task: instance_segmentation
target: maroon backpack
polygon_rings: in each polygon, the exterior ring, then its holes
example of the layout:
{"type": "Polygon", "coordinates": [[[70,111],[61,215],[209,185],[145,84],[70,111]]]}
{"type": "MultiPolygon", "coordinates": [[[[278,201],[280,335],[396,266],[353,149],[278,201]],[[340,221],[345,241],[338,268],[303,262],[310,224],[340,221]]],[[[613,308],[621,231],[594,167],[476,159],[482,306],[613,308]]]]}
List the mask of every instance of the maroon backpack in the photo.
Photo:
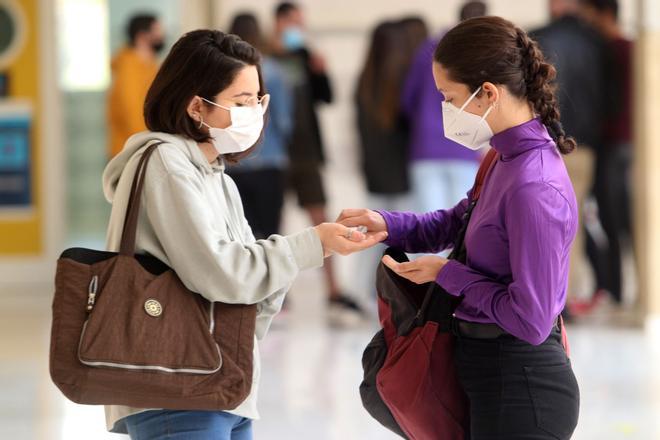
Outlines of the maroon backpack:
{"type": "MultiPolygon", "coordinates": [[[[454,336],[451,331],[452,315],[461,299],[451,295],[435,283],[418,285],[400,277],[381,263],[377,270],[378,312],[382,329],[377,333],[364,351],[363,358],[364,379],[359,388],[363,405],[374,418],[390,430],[403,437],[413,440],[462,440],[469,437],[469,407],[467,398],[459,383],[454,363],[454,336]]],[[[464,262],[466,258],[464,239],[469,219],[478,199],[486,174],[497,157],[495,151],[491,149],[480,167],[470,198],[470,202],[452,252],[449,258],[464,262]]],[[[385,253],[401,263],[408,260],[405,252],[390,247],[385,253]]]]}

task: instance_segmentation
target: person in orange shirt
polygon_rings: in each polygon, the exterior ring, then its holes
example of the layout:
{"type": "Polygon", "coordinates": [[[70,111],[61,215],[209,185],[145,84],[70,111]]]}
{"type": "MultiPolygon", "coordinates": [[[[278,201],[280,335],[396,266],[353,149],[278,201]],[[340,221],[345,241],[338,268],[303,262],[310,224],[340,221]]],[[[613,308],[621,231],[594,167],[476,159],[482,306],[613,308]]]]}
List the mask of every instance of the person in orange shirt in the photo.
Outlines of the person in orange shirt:
{"type": "Polygon", "coordinates": [[[127,30],[128,36],[128,44],[115,55],[111,63],[112,75],[112,84],[109,92],[107,113],[109,129],[109,158],[113,157],[120,152],[128,138],[132,135],[146,129],[143,114],[144,101],[148,90],[158,70],[158,53],[164,48],[164,33],[161,24],[156,16],[147,14],[135,15],[130,19],[127,30]]]}

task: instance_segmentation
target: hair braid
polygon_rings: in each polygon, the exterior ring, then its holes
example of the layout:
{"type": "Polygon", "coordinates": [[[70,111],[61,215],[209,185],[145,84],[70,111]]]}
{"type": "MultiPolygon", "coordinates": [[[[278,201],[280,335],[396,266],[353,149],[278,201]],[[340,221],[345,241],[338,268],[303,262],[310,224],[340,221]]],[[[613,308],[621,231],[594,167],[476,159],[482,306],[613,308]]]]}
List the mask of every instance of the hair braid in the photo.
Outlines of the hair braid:
{"type": "Polygon", "coordinates": [[[523,31],[517,27],[517,40],[521,53],[521,66],[524,73],[523,77],[527,98],[533,106],[534,110],[540,117],[543,123],[547,126],[561,153],[568,154],[576,148],[576,141],[571,137],[566,135],[560,121],[560,115],[559,106],[555,94],[556,87],[552,82],[556,76],[556,69],[550,64],[546,62],[538,44],[523,31]]]}

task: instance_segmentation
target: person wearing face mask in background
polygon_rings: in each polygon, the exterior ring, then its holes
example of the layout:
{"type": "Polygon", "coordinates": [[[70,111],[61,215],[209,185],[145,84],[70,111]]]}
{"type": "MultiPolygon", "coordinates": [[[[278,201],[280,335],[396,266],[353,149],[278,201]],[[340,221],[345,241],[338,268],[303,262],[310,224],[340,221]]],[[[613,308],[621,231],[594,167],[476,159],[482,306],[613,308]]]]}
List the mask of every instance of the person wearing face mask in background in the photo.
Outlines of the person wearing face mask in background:
{"type": "Polygon", "coordinates": [[[345,210],[337,220],[345,225],[366,225],[369,231],[388,231],[386,244],[408,252],[437,252],[451,247],[459,231],[466,226],[465,242],[467,257],[465,263],[433,255],[422,257],[412,262],[398,263],[388,256],[382,262],[400,276],[418,284],[435,282],[451,295],[463,298],[453,317],[453,331],[456,336],[455,361],[460,382],[469,400],[471,425],[469,438],[475,440],[569,439],[577,425],[579,409],[579,388],[564,345],[560,315],[566,301],[570,250],[579,224],[576,197],[562,157],[576,149],[576,142],[565,134],[559,119],[559,111],[552,83],[557,71],[545,59],[537,44],[521,29],[500,17],[482,17],[464,21],[446,34],[436,48],[433,57],[433,73],[437,87],[446,98],[442,106],[445,136],[472,150],[492,146],[496,155],[468,224],[464,225],[471,194],[452,208],[423,214],[363,210],[345,210]]]}
{"type": "Polygon", "coordinates": [[[108,155],[110,159],[118,154],[130,136],[146,129],[142,114],[146,93],[158,70],[158,54],[164,49],[164,33],[161,23],[155,15],[145,14],[132,16],[127,27],[128,44],[124,47],[113,57],[111,65],[112,77],[112,83],[108,93],[107,114],[109,132],[108,155]]]}
{"type": "Polygon", "coordinates": [[[118,251],[133,178],[140,159],[148,146],[159,143],[146,167],[136,238],[136,252],[153,256],[173,269],[186,287],[209,300],[232,304],[256,304],[257,315],[254,330],[253,378],[251,392],[239,406],[221,411],[168,410],[154,408],[134,408],[116,405],[106,406],[107,428],[113,432],[127,433],[134,439],[146,440],[168,438],[195,440],[248,440],[252,438],[252,420],[258,419],[257,399],[261,366],[258,341],[264,338],[274,316],[280,311],[285,295],[301,271],[322,266],[325,257],[337,253],[344,255],[371,247],[384,239],[387,233],[366,234],[335,223],[324,223],[287,236],[275,235],[257,241],[245,216],[237,186],[225,172],[226,163],[238,163],[254,152],[263,134],[264,120],[271,100],[265,89],[258,50],[236,36],[213,30],[197,30],[182,36],[169,53],[147,93],[144,108],[144,117],[148,130],[131,136],[122,150],[107,166],[103,175],[104,193],[112,205],[107,238],[108,250],[118,251]]]}
{"type": "Polygon", "coordinates": [[[258,150],[252,157],[235,166],[228,168],[228,173],[236,183],[243,202],[246,217],[256,238],[261,239],[279,233],[286,186],[286,171],[288,164],[287,146],[290,138],[293,121],[292,114],[291,93],[277,64],[270,55],[270,51],[265,42],[255,15],[248,13],[240,13],[232,19],[229,32],[238,36],[259,50],[263,55],[262,66],[265,85],[272,97],[272,104],[269,108],[269,118],[265,128],[263,141],[258,150]]]}
{"type": "MultiPolygon", "coordinates": [[[[325,158],[320,126],[315,107],[320,103],[332,103],[333,96],[325,61],[318,53],[310,50],[305,32],[303,12],[297,4],[289,2],[282,2],[275,8],[275,35],[271,43],[275,58],[284,74],[293,94],[294,120],[292,136],[289,145],[289,178],[292,189],[296,192],[299,204],[307,213],[313,225],[326,221],[326,207],[327,201],[321,171],[325,158]]],[[[331,324],[341,326],[351,326],[359,323],[364,316],[364,310],[355,300],[340,289],[332,261],[328,260],[324,267],[328,296],[328,317],[331,324]]]]}

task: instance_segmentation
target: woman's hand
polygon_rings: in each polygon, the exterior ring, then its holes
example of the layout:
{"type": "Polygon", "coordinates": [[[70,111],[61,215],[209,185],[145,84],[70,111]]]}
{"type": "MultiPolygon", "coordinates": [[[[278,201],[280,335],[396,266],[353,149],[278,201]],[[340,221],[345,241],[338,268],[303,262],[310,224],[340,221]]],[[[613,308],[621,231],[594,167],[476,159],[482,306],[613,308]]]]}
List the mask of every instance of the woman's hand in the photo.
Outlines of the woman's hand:
{"type": "Polygon", "coordinates": [[[417,284],[422,284],[430,282],[435,282],[440,271],[449,260],[438,256],[424,256],[410,262],[399,263],[387,254],[382,260],[385,265],[400,276],[409,280],[417,284]]]}
{"type": "Polygon", "coordinates": [[[350,227],[365,226],[369,232],[387,232],[387,225],[382,215],[374,211],[366,209],[347,209],[342,211],[336,222],[345,226],[350,227]]]}
{"type": "Polygon", "coordinates": [[[385,231],[362,233],[353,228],[337,223],[324,223],[314,227],[322,243],[324,251],[324,256],[327,257],[335,253],[342,255],[346,255],[367,249],[381,242],[387,238],[387,232],[385,231]]]}

